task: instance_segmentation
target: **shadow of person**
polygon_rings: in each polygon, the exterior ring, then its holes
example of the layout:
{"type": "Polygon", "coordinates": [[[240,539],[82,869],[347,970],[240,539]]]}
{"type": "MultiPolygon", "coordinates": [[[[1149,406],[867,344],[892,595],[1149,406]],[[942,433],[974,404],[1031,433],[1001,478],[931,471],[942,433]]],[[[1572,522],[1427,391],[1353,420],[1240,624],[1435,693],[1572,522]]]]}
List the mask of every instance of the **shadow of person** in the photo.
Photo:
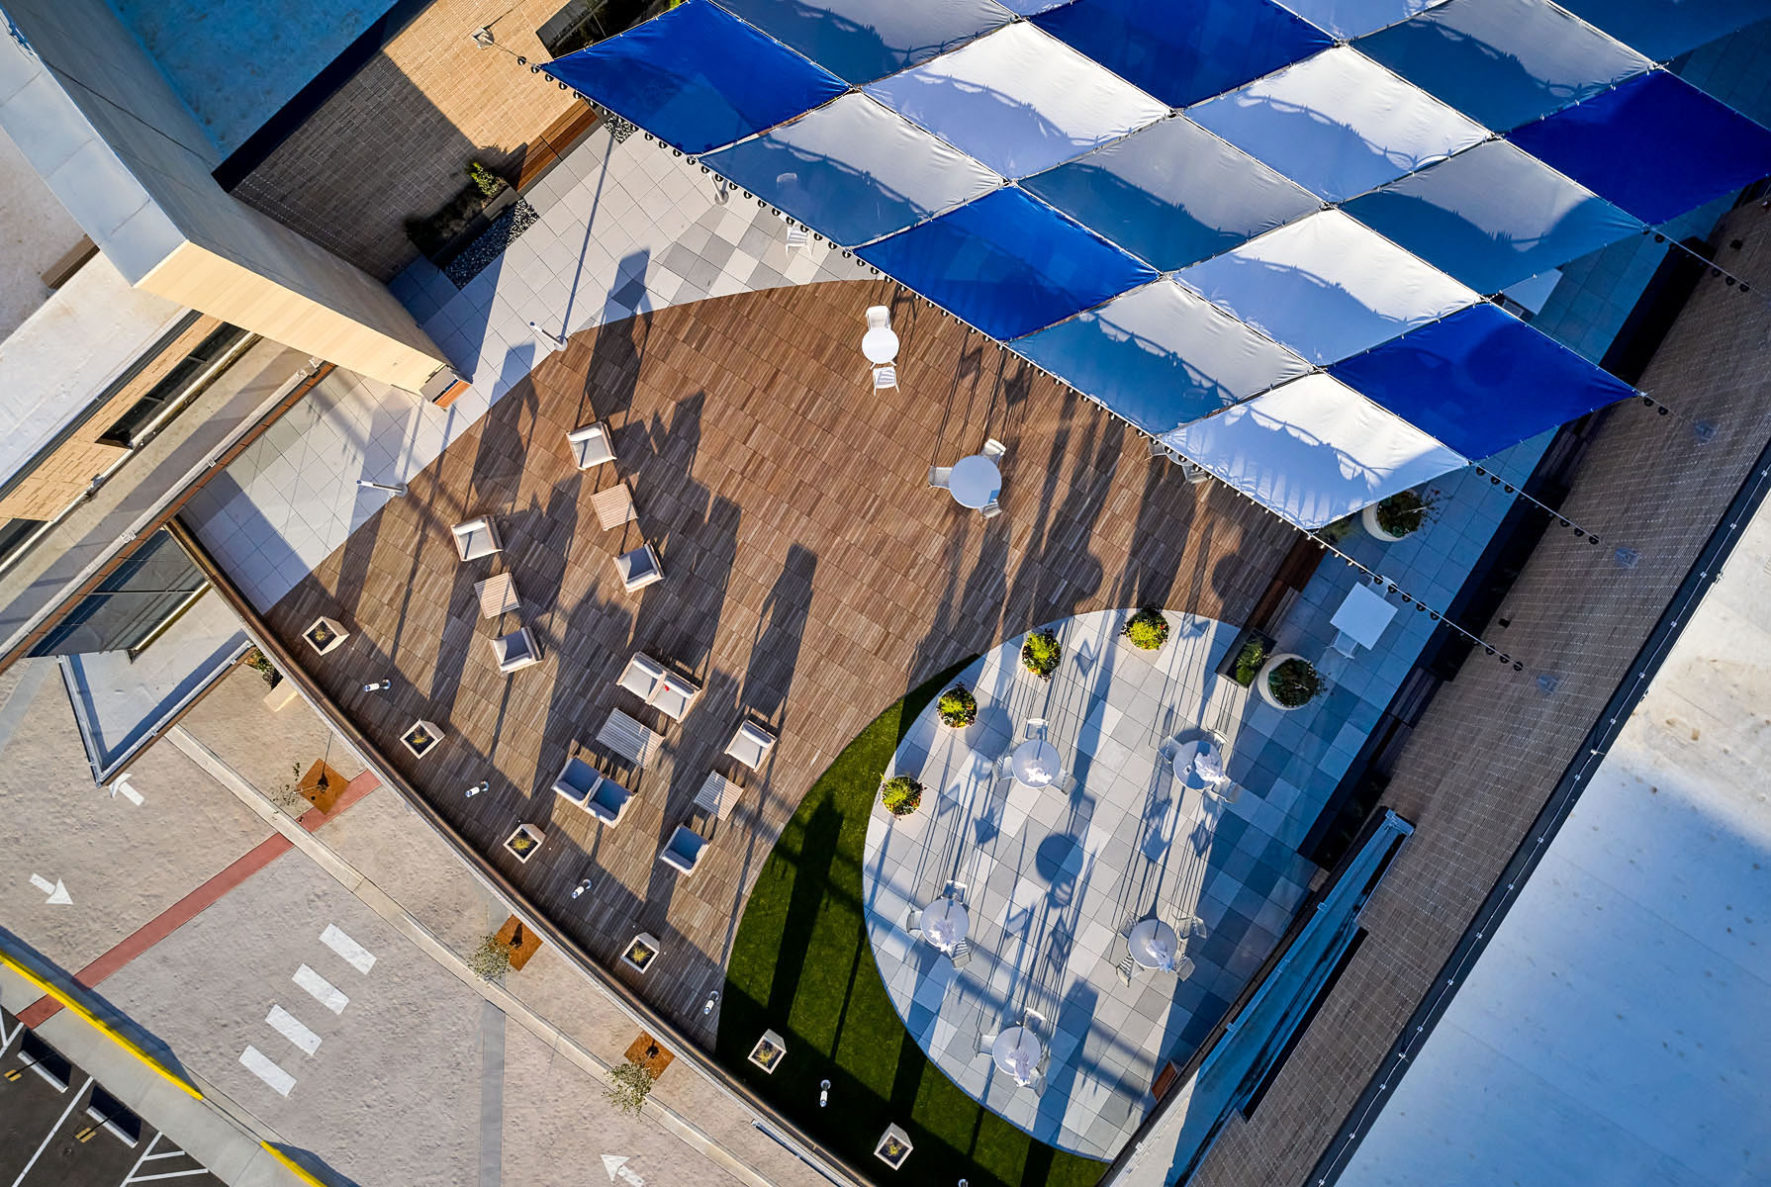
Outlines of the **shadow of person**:
{"type": "MultiPolygon", "coordinates": [[[[637,388],[653,318],[644,281],[649,267],[649,251],[643,248],[624,257],[618,265],[615,282],[605,298],[602,323],[596,331],[584,379],[582,399],[576,412],[580,423],[596,418],[619,422],[630,409],[637,388]]],[[[621,443],[618,436],[614,444],[619,457],[621,443]]]]}

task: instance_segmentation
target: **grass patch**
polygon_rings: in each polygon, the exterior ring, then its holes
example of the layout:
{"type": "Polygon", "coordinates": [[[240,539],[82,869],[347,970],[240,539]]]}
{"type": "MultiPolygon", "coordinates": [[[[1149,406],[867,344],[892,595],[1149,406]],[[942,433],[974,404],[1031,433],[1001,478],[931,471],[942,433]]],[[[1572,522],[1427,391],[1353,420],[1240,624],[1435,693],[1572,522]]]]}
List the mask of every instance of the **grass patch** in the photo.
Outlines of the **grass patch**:
{"type": "Polygon", "coordinates": [[[885,711],[846,747],[812,787],[761,871],[737,932],[722,1002],[716,1053],[721,1063],[808,1132],[873,1179],[907,1184],[951,1184],[963,1177],[978,1187],[1092,1187],[1107,1164],[1054,1150],[980,1106],[930,1063],[895,1012],[879,974],[863,922],[861,874],[865,834],[882,775],[905,730],[964,664],[917,688],[885,711]],[[894,1173],[872,1157],[873,1144],[894,1121],[908,1131],[915,1149],[902,1170],[894,1173]],[[752,1044],[769,1027],[784,1035],[788,1052],[773,1076],[763,1073],[745,1060],[752,1044]],[[830,1108],[817,1108],[819,1080],[832,1081],[830,1108]]]}

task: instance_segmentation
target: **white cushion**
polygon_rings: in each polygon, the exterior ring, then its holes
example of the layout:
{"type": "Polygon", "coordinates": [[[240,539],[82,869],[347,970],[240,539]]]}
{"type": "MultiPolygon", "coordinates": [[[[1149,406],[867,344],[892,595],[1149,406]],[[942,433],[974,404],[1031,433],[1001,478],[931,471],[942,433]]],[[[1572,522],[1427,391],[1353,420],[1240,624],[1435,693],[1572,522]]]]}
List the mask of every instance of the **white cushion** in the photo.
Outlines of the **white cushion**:
{"type": "Polygon", "coordinates": [[[663,667],[643,653],[635,653],[630,659],[618,682],[621,687],[631,692],[645,702],[649,702],[656,689],[657,682],[665,675],[663,667]]]}

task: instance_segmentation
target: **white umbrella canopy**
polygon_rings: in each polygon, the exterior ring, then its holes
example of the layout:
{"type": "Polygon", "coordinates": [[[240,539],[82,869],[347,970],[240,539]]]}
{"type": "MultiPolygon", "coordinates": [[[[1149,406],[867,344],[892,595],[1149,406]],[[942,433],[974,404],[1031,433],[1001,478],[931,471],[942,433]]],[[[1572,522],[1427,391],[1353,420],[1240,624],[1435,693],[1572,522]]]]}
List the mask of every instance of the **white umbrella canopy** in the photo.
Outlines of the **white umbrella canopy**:
{"type": "Polygon", "coordinates": [[[1128,937],[1128,945],[1135,961],[1143,967],[1167,971],[1174,968],[1178,947],[1178,937],[1174,929],[1163,921],[1152,918],[1139,921],[1128,937]]]}
{"type": "Polygon", "coordinates": [[[952,899],[941,899],[923,910],[920,925],[924,938],[943,951],[951,949],[965,937],[970,918],[964,907],[952,899]]]}
{"type": "Polygon", "coordinates": [[[1030,1082],[1037,1072],[1043,1049],[1038,1037],[1029,1029],[1022,1025],[1002,1030],[993,1045],[993,1057],[997,1067],[1014,1078],[1018,1083],[1025,1084],[1030,1082]]]}

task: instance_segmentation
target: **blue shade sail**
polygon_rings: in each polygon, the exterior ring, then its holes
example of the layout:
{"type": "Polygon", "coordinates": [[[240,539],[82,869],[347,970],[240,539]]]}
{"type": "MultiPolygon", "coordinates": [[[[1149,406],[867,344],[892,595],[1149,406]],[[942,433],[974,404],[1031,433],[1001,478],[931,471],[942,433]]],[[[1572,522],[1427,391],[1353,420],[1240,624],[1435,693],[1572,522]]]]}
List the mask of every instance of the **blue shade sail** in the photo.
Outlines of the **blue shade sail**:
{"type": "Polygon", "coordinates": [[[681,5],[625,33],[564,57],[542,67],[548,75],[583,93],[686,153],[700,153],[751,135],[835,98],[846,89],[839,79],[704,0],[686,0],[681,5]]]}
{"type": "Polygon", "coordinates": [[[1168,107],[1027,22],[1017,22],[941,57],[865,88],[869,95],[1011,179],[1039,172],[1170,114],[1168,107]]]}
{"type": "Polygon", "coordinates": [[[1359,41],[1357,49],[1493,130],[1505,131],[1553,112],[1652,66],[1651,61],[1545,0],[1452,0],[1441,6],[1359,41]]]}
{"type": "Polygon", "coordinates": [[[862,259],[953,312],[989,336],[1001,340],[1020,337],[1156,278],[1155,271],[1019,190],[1006,187],[939,217],[858,250],[862,259]]]}
{"type": "Polygon", "coordinates": [[[1024,188],[1162,270],[1180,269],[1321,208],[1320,201],[1281,175],[1183,117],[1177,115],[1024,182],[1024,188]]]}
{"type": "Polygon", "coordinates": [[[1343,209],[1383,235],[1481,293],[1492,294],[1642,230],[1643,224],[1505,141],[1490,141],[1348,203],[1343,209]]]}
{"type": "Polygon", "coordinates": [[[762,135],[704,156],[706,165],[843,246],[849,247],[898,231],[953,206],[982,196],[1001,184],[1001,179],[982,165],[859,94],[852,93],[762,135]]]}
{"type": "Polygon", "coordinates": [[[1475,302],[1479,295],[1378,235],[1339,210],[1328,210],[1281,228],[1177,274],[1180,281],[1311,362],[1326,365],[1475,302]]]}
{"type": "Polygon", "coordinates": [[[1342,201],[1483,140],[1486,130],[1349,47],[1337,47],[1188,110],[1188,116],[1328,201],[1342,201]]]}
{"type": "Polygon", "coordinates": [[[1406,421],[1376,405],[1324,373],[1315,373],[1162,436],[1163,441],[1217,477],[1295,524],[1310,529],[1322,527],[1391,495],[1468,464],[1467,459],[1406,421]]]}
{"type": "Polygon", "coordinates": [[[1484,302],[1330,368],[1332,376],[1470,458],[1479,459],[1635,393],[1634,389],[1497,307],[1484,302]]]}
{"type": "Polygon", "coordinates": [[[1308,372],[1307,363],[1171,281],[1160,281],[1012,343],[1014,350],[1093,397],[1139,428],[1156,436],[1308,372]]]}
{"type": "Polygon", "coordinates": [[[1183,106],[1225,91],[1332,45],[1329,36],[1269,0],[1076,0],[1035,17],[1033,22],[1169,105],[1183,106]]]}
{"type": "Polygon", "coordinates": [[[921,62],[1013,20],[1012,12],[991,0],[793,0],[717,0],[720,5],[852,84],[864,84],[921,62]]]}
{"type": "Polygon", "coordinates": [[[1648,223],[1660,224],[1709,200],[1771,174],[1771,133],[1671,74],[1659,69],[1511,133],[1508,140],[1648,223]]]}
{"type": "Polygon", "coordinates": [[[1001,0],[1004,5],[1017,14],[1029,17],[1070,2],[1072,0],[1001,0]]]}
{"type": "Polygon", "coordinates": [[[1657,61],[1665,62],[1685,52],[1771,16],[1771,0],[1562,0],[1561,6],[1657,61]]]}
{"type": "Polygon", "coordinates": [[[1446,0],[1287,0],[1286,6],[1300,16],[1339,39],[1350,40],[1397,22],[1440,4],[1446,0]]]}

